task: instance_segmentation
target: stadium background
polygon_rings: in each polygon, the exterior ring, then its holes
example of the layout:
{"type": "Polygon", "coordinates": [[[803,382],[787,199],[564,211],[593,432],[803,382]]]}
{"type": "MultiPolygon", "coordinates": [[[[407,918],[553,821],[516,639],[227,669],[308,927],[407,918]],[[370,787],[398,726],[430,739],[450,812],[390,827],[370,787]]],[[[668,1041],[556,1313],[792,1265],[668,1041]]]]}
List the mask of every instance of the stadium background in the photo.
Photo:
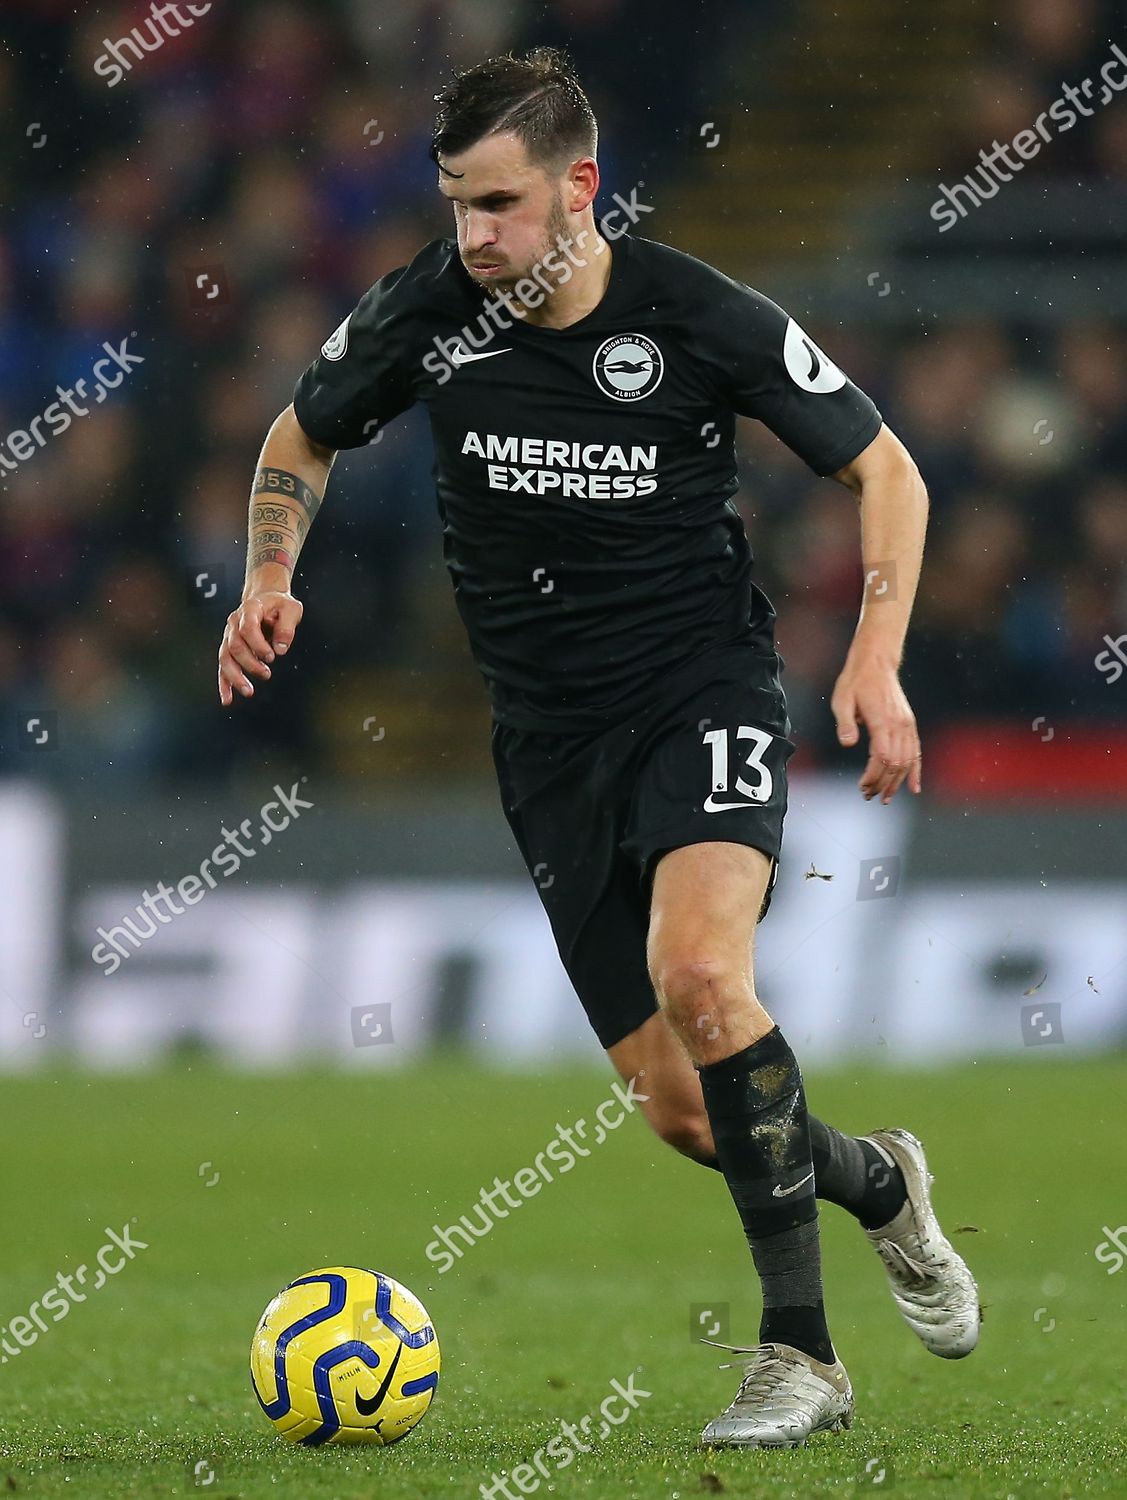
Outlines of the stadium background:
{"type": "Polygon", "coordinates": [[[967,0],[928,16],[885,5],[855,16],[819,1],[651,10],[634,3],[219,6],[139,61],[112,88],[95,60],[148,15],[144,6],[99,7],[74,20],[46,0],[13,8],[0,80],[9,115],[0,260],[0,430],[19,429],[122,339],[143,359],[99,406],[3,473],[0,646],[8,995],[0,1025],[0,1061],[30,1068],[57,1052],[123,1064],[198,1045],[276,1060],[325,1050],[351,1066],[391,1065],[430,1040],[458,1040],[531,1059],[591,1045],[495,800],[484,692],[463,640],[441,559],[424,414],[413,411],[371,448],[342,456],[295,585],[307,608],[298,650],[252,703],[217,709],[211,662],[242,573],[247,482],[263,435],[306,362],[370,283],[448,227],[426,158],[432,92],[449,67],[540,38],[570,45],[601,117],[605,192],[648,205],[637,231],[699,253],[787,306],[873,396],[920,463],[934,502],[928,551],[903,675],[925,742],[925,797],[881,810],[856,796],[860,758],[837,749],[827,702],[857,615],[861,570],[854,504],[750,423],[741,423],[742,508],[778,627],[797,742],[787,853],[774,913],[760,934],[763,987],[817,1055],[1022,1049],[1041,1000],[1063,1007],[1050,1042],[1115,1045],[1125,1029],[1127,686],[1095,661],[1127,625],[1127,294],[1117,269],[1127,197],[1127,114],[1117,97],[1047,143],[1001,191],[942,233],[929,205],[977,164],[978,145],[1014,137],[1061,91],[1108,60],[1122,6],[1019,0],[996,14],[967,0]],[[175,886],[234,827],[297,777],[311,808],[198,904],[105,974],[90,953],[161,879],[175,886]],[[388,1005],[379,1048],[355,1032],[357,1006],[388,1005]]]}
{"type": "Polygon", "coordinates": [[[640,1367],[655,1394],[643,1414],[557,1481],[558,1491],[613,1497],[717,1492],[791,1500],[894,1483],[903,1498],[1121,1495],[1123,1199],[1112,1164],[1122,1135],[1127,986],[1127,677],[1096,661],[1127,629],[1126,94],[1062,130],[984,203],[941,233],[930,206],[1059,97],[1127,44],[1125,6],[1094,0],[947,0],[943,6],[764,0],[659,6],[628,0],[219,3],[110,87],[96,60],[148,16],[147,6],[7,0],[0,21],[0,879],[2,1461],[9,1488],[38,1495],[170,1495],[218,1480],[222,1495],[371,1496],[372,1455],[288,1452],[251,1402],[244,1364],[252,1324],[274,1288],[318,1264],[379,1264],[423,1296],[444,1340],[444,1388],[419,1437],[375,1457],[381,1500],[465,1496],[542,1445],[547,1420],[593,1410],[611,1378],[640,1367]],[[831,1324],[858,1393],[858,1428],[803,1455],[692,1457],[691,1440],[733,1388],[697,1341],[718,1314],[736,1343],[752,1337],[759,1303],[723,1185],[654,1142],[637,1119],[440,1277],[422,1247],[494,1177],[530,1160],[561,1122],[591,1116],[610,1086],[499,810],[488,754],[488,713],[442,570],[425,420],[415,411],[369,449],[342,456],[298,573],[306,615],[295,652],[253,702],[218,709],[214,656],[243,571],[246,497],[259,443],[301,370],[369,283],[449,227],[426,158],[432,93],[452,67],[541,40],[570,45],[600,116],[605,192],[652,204],[638,231],[698,253],[777,299],[871,394],[918,459],[933,497],[929,547],[903,674],[924,735],[924,795],[879,808],[856,793],[862,757],[837,750],[827,701],[855,621],[862,583],[854,502],[744,423],[742,508],[778,627],[796,739],[784,865],[758,944],[761,991],[804,1060],[812,1106],[846,1130],[905,1123],[927,1141],[945,1226],[959,1230],[988,1304],[981,1351],[955,1368],[928,1359],[897,1323],[868,1248],[840,1213],[822,1216],[831,1324]],[[109,969],[92,952],[162,882],[176,887],[244,819],[255,832],[251,857],[109,969]],[[47,1335],[17,1319],[52,1280],[127,1221],[150,1249],[47,1335]],[[121,341],[144,360],[68,431],[30,450],[11,438],[121,341]],[[266,843],[259,812],[279,787],[310,805],[266,843]]]}

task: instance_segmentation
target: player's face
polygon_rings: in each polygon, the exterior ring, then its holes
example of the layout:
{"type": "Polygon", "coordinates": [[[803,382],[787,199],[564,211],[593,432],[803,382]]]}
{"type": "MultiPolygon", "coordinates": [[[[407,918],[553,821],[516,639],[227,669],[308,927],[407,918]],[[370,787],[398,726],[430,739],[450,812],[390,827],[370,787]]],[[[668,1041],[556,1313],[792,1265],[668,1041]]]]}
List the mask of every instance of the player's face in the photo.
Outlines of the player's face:
{"type": "Polygon", "coordinates": [[[443,158],[447,172],[440,173],[440,190],[453,203],[459,250],[465,269],[479,285],[510,290],[557,248],[557,237],[571,234],[571,222],[564,198],[571,193],[570,173],[558,179],[548,175],[543,168],[529,163],[522,143],[512,135],[488,137],[460,155],[443,158]]]}

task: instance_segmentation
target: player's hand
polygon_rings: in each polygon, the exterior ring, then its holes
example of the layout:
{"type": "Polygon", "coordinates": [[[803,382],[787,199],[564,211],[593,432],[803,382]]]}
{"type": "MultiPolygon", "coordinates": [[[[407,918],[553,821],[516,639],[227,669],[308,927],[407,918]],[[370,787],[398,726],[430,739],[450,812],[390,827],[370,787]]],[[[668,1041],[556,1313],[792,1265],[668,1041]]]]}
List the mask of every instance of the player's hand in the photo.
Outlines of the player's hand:
{"type": "Polygon", "coordinates": [[[225,706],[231,706],[235,690],[248,699],[254,692],[251,675],[267,680],[271,677],[270,663],[288,651],[303,613],[303,606],[291,593],[280,591],[264,591],[246,596],[238,608],[229,615],[219,653],[218,664],[218,684],[220,701],[225,706]]]}
{"type": "Polygon", "coordinates": [[[869,759],[858,786],[867,800],[878,794],[886,805],[906,779],[911,792],[919,794],[922,783],[922,754],[915,718],[901,687],[896,668],[870,655],[849,656],[836,684],[831,700],[839,742],[847,747],[857,744],[861,723],[869,732],[869,759]]]}

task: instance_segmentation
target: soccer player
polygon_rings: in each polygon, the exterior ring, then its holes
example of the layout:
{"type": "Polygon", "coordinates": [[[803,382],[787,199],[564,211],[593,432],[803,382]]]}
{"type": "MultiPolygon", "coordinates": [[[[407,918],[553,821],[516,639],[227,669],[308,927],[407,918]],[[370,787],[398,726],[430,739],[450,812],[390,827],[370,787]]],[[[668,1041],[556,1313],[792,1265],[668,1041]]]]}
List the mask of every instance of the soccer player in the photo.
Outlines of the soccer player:
{"type": "Polygon", "coordinates": [[[303,608],[290,591],[298,551],[322,500],[336,451],[361,446],[417,401],[431,416],[445,561],[492,708],[492,749],[506,818],[539,891],[564,965],[597,1035],[623,1079],[639,1079],[647,1119],[662,1139],[726,1179],[762,1285],[762,1321],[734,1401],[702,1434],[710,1445],[791,1446],[851,1423],[852,1387],[832,1344],[823,1303],[817,1199],[838,1204],[858,1220],[882,1260],[899,1311],[931,1352],[954,1359],[975,1347],[980,1317],[975,1280],[938,1227],[921,1143],[900,1128],[853,1139],[809,1114],[797,1058],[755,992],[752,942],[777,877],[792,740],[774,641],[774,608],[752,579],[752,554],[736,508],[735,414],[758,418],[820,476],[832,476],[858,500],[866,588],[855,634],[831,698],[841,745],[870,741],[860,792],[886,805],[902,785],[921,791],[920,740],[897,674],[922,556],[928,498],[915,464],[870,401],[776,304],[678,250],[624,232],[649,209],[633,194],[597,224],[597,121],[565,55],[539,48],[523,58],[495,58],[460,75],[440,93],[432,156],[457,229],[378,281],[323,346],[266,438],[253,484],[247,574],[241,603],[228,619],[219,659],[220,701],[249,696],[291,647],[303,608]]]}

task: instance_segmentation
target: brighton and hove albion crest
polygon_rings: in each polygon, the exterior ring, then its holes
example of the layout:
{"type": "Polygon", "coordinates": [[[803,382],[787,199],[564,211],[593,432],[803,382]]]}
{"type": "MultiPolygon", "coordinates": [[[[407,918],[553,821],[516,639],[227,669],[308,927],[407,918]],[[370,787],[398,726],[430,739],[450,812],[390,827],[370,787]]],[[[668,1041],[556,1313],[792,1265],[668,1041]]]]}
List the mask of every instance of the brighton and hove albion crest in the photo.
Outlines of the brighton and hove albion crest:
{"type": "Polygon", "coordinates": [[[655,343],[643,335],[625,334],[606,340],[596,353],[593,364],[594,377],[601,390],[614,399],[626,402],[636,401],[652,393],[660,384],[664,371],[663,356],[655,343]]]}

